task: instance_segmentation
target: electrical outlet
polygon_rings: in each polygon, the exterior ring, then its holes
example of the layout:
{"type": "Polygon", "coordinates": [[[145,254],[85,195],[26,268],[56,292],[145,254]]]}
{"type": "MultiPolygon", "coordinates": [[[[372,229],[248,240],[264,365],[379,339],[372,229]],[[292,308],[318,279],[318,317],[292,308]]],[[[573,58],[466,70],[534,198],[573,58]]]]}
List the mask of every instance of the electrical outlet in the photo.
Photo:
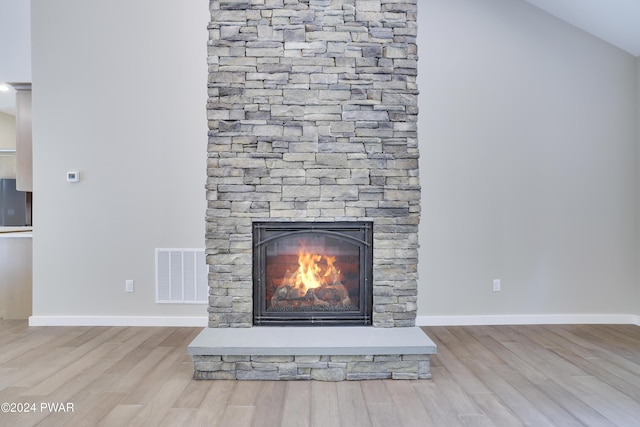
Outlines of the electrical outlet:
{"type": "Polygon", "coordinates": [[[501,280],[499,279],[494,279],[493,282],[493,290],[494,292],[498,292],[501,291],[501,280]]]}
{"type": "Polygon", "coordinates": [[[125,281],[125,291],[129,293],[135,292],[134,291],[134,280],[131,280],[129,279],[125,281]]]}

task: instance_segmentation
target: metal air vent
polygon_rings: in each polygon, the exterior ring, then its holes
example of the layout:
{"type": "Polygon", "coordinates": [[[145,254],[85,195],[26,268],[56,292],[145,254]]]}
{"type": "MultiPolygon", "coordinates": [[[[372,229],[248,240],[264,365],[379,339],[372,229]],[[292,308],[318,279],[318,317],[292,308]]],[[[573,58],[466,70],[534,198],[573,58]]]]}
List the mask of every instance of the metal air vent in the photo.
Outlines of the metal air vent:
{"type": "Polygon", "coordinates": [[[190,249],[156,248],[155,260],[156,272],[156,303],[208,303],[208,285],[207,281],[208,269],[206,263],[204,249],[190,249]]]}

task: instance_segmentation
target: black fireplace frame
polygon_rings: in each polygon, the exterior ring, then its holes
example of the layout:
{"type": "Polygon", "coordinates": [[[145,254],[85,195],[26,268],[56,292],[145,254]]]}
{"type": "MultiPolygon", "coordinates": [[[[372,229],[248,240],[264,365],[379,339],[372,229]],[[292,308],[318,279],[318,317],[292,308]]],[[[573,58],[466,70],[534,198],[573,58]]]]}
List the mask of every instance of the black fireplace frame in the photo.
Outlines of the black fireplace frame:
{"type": "Polygon", "coordinates": [[[257,326],[352,326],[356,325],[367,326],[372,325],[373,294],[373,222],[367,221],[336,221],[334,222],[253,222],[253,324],[257,326]],[[267,312],[266,303],[266,254],[267,244],[279,239],[296,235],[325,235],[357,245],[359,249],[360,264],[359,275],[359,309],[351,311],[339,311],[329,312],[307,311],[267,312]]]}

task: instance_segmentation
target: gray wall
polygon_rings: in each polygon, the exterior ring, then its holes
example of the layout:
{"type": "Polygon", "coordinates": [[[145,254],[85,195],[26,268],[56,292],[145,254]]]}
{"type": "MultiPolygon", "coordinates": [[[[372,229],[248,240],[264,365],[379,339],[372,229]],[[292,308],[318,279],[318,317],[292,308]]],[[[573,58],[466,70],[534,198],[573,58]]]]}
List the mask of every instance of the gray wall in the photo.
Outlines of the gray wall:
{"type": "Polygon", "coordinates": [[[161,316],[206,316],[206,305],[155,305],[154,276],[154,247],[204,248],[205,179],[207,131],[206,114],[206,51],[208,8],[207,1],[185,2],[176,0],[88,2],[35,0],[32,5],[33,29],[34,255],[34,315],[161,316]],[[75,184],[66,183],[66,171],[80,171],[81,181],[75,184]],[[124,292],[126,279],[135,279],[135,292],[131,295],[124,292]]]}
{"type": "MultiPolygon", "coordinates": [[[[636,82],[638,65],[635,58],[561,22],[519,0],[419,0],[419,65],[422,210],[418,316],[505,314],[638,314],[638,182],[636,82]],[[491,279],[502,278],[503,292],[491,293],[491,279]]],[[[95,2],[33,0],[33,36],[34,193],[37,201],[34,219],[34,316],[206,316],[206,306],[170,306],[154,304],[153,248],[158,247],[204,247],[206,120],[206,1],[150,0],[95,2]],[[65,182],[66,170],[79,170],[84,178],[77,185],[65,182]],[[136,293],[124,293],[124,279],[136,279],[136,293]]]]}
{"type": "Polygon", "coordinates": [[[638,215],[638,196],[636,60],[632,56],[582,32],[519,0],[431,0],[420,3],[419,18],[419,126],[423,204],[421,232],[419,315],[556,314],[637,314],[637,260],[636,231],[638,215]],[[502,292],[493,294],[491,286],[494,278],[502,279],[502,292]]]}
{"type": "Polygon", "coordinates": [[[30,45],[30,2],[19,0],[3,0],[1,6],[2,12],[0,15],[0,50],[3,54],[3,59],[0,63],[0,82],[29,82],[31,78],[30,45]]]}

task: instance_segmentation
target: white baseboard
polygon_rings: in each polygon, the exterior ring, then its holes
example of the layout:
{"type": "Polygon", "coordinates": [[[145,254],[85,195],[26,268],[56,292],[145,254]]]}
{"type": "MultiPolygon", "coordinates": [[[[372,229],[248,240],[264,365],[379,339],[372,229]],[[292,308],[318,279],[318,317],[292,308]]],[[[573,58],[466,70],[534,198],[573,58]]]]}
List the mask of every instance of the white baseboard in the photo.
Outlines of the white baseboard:
{"type": "Polygon", "coordinates": [[[556,315],[489,315],[467,316],[417,316],[416,323],[417,326],[469,326],[492,325],[525,325],[530,324],[534,325],[547,324],[632,324],[640,326],[640,316],[636,315],[612,314],[558,314],[556,315]]]}
{"type": "MultiPolygon", "coordinates": [[[[571,314],[559,315],[489,315],[467,316],[416,316],[416,326],[468,326],[491,325],[580,324],[632,324],[640,326],[640,316],[636,315],[610,314],[587,314],[581,315],[571,314]]],[[[29,326],[146,326],[169,327],[207,327],[208,321],[207,316],[197,317],[143,316],[30,316],[29,321],[29,326]]]]}
{"type": "Polygon", "coordinates": [[[206,327],[208,322],[207,316],[195,317],[145,316],[31,316],[29,319],[29,326],[145,326],[168,327],[206,327]]]}

